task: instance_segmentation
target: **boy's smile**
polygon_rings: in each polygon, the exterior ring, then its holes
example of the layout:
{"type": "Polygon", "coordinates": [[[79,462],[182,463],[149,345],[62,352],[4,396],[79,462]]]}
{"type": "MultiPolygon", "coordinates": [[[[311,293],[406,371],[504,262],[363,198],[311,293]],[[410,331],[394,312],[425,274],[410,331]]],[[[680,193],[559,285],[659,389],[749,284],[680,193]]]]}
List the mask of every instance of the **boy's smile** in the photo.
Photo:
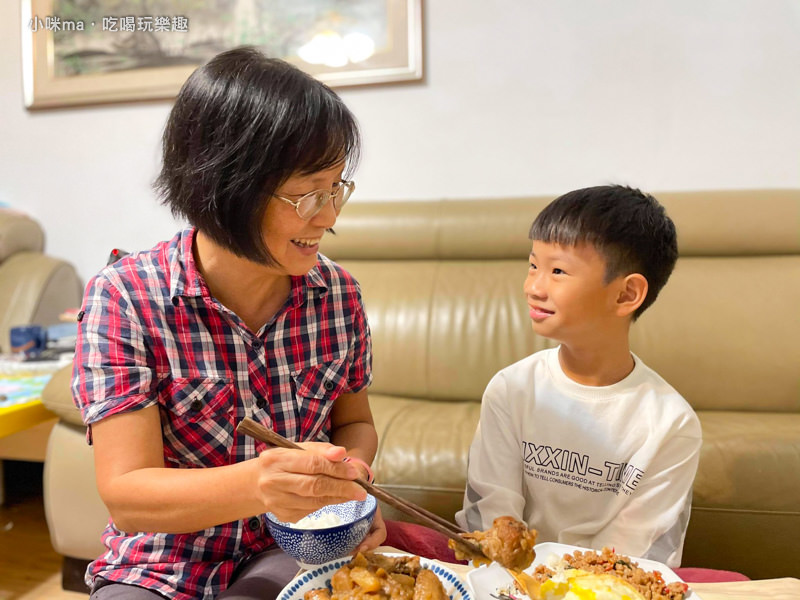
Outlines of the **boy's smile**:
{"type": "Polygon", "coordinates": [[[531,306],[530,313],[531,319],[537,322],[545,319],[555,313],[553,312],[537,306],[531,306]]]}
{"type": "Polygon", "coordinates": [[[573,246],[563,246],[559,244],[533,241],[530,264],[524,287],[533,329],[536,334],[567,344],[574,343],[581,345],[595,338],[602,338],[615,320],[616,301],[620,291],[615,283],[624,278],[618,278],[609,283],[605,282],[606,260],[591,244],[583,243],[573,246]]]}

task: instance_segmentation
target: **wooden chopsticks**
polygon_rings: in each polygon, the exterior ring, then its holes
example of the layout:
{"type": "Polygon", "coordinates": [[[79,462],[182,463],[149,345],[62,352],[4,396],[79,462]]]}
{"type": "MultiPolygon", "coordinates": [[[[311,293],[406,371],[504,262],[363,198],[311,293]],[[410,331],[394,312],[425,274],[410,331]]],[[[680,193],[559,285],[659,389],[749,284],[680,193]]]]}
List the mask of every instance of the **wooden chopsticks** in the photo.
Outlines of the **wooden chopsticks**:
{"type": "MultiPolygon", "coordinates": [[[[433,529],[464,546],[471,552],[479,556],[484,556],[478,544],[461,536],[465,531],[459,527],[443,518],[421,507],[388,492],[358,477],[355,482],[375,497],[406,514],[417,519],[433,529]]],[[[279,447],[303,450],[300,446],[246,416],[237,426],[238,431],[265,443],[279,447]]]]}

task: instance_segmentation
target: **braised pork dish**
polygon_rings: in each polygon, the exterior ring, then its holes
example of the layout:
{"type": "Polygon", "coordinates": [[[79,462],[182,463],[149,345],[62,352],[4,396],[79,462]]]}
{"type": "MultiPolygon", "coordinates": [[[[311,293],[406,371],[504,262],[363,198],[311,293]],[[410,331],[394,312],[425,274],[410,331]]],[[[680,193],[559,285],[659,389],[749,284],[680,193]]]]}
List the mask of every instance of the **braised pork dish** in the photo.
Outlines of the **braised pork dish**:
{"type": "Polygon", "coordinates": [[[330,583],[331,589],[321,587],[304,593],[304,600],[450,600],[440,580],[431,570],[421,567],[419,556],[403,556],[393,557],[367,552],[357,554],[351,562],[339,568],[333,575],[330,583]]]}

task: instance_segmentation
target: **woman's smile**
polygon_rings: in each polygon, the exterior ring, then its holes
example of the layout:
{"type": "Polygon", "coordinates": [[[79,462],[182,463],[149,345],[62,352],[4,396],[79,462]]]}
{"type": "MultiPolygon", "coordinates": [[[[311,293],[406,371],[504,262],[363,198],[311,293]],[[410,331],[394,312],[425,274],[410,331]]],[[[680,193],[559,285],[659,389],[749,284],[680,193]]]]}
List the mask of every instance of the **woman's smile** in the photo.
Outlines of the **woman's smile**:
{"type": "Polygon", "coordinates": [[[292,239],[291,242],[296,247],[299,252],[305,256],[315,255],[318,251],[321,237],[315,238],[304,238],[292,239]]]}

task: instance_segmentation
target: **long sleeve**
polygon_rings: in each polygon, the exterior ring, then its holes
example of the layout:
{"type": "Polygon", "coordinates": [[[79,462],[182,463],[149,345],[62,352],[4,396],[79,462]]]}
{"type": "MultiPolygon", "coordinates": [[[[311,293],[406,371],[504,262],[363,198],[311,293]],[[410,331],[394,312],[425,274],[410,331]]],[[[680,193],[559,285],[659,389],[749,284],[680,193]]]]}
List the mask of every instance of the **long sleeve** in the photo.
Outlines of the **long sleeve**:
{"type": "Polygon", "coordinates": [[[664,440],[646,474],[639,482],[629,500],[605,528],[599,531],[587,545],[598,548],[603,546],[624,547],[627,553],[663,562],[672,567],[680,566],[683,544],[691,508],[692,486],[697,468],[702,439],[697,417],[689,414],[681,429],[668,439],[664,440]]]}
{"type": "Polygon", "coordinates": [[[463,510],[457,513],[456,520],[459,525],[468,530],[488,529],[496,517],[506,515],[522,520],[525,504],[522,488],[523,471],[521,441],[519,437],[519,419],[515,420],[504,377],[502,373],[495,376],[486,388],[482,401],[480,421],[470,449],[467,486],[465,494],[463,510]]]}

